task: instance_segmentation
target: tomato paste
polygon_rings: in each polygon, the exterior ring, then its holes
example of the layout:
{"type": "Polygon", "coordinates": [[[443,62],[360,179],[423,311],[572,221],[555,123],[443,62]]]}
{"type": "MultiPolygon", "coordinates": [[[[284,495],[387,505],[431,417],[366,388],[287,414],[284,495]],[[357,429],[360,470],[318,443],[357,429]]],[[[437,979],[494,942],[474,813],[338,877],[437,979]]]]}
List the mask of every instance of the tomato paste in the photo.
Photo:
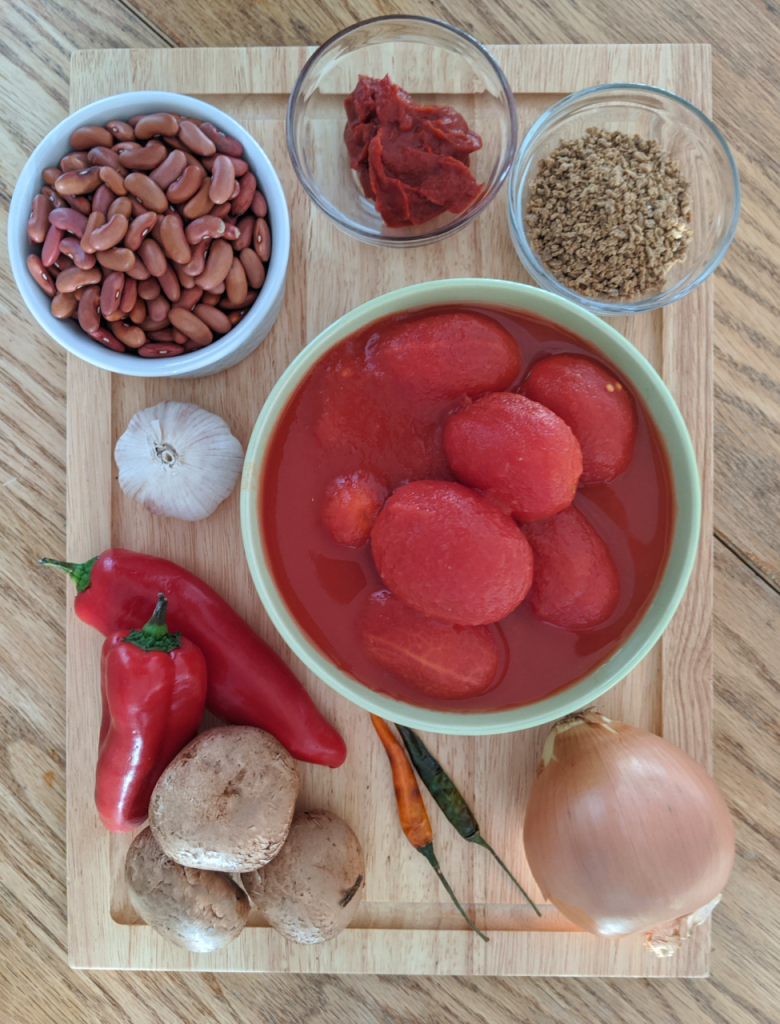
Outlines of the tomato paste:
{"type": "Polygon", "coordinates": [[[474,200],[482,189],[469,169],[470,154],[483,146],[480,136],[470,130],[462,115],[449,106],[420,106],[387,76],[380,80],[361,75],[353,93],[344,101],[348,119],[344,134],[352,169],[356,171],[366,197],[373,200],[385,223],[392,228],[422,224],[447,211],[461,214],[474,200]]]}

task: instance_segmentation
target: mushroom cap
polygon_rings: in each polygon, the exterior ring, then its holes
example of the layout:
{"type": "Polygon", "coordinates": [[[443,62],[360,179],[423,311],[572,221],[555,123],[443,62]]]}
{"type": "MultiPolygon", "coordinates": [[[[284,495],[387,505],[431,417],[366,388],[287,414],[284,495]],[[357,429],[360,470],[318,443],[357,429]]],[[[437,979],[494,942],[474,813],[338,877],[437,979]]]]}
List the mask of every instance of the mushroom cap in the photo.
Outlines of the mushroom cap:
{"type": "Polygon", "coordinates": [[[260,870],[242,874],[242,882],[251,900],[275,929],[293,941],[309,944],[327,941],[341,932],[352,920],[360,904],[365,875],[365,864],[361,846],[353,831],[342,819],[326,810],[303,811],[295,816],[286,841],[276,858],[260,870]]]}
{"type": "Polygon", "coordinates": [[[294,759],[274,737],[260,729],[244,726],[225,726],[206,731],[194,738],[165,769],[154,790],[149,807],[149,823],[156,839],[167,855],[182,866],[229,872],[249,871],[264,865],[277,855],[288,833],[299,788],[299,775],[294,759]]]}
{"type": "Polygon", "coordinates": [[[131,903],[144,921],[167,940],[181,947],[196,952],[207,952],[221,948],[235,939],[246,925],[250,904],[245,894],[227,874],[183,867],[172,860],[163,852],[148,826],[135,838],[128,851],[125,868],[125,876],[131,903]]]}

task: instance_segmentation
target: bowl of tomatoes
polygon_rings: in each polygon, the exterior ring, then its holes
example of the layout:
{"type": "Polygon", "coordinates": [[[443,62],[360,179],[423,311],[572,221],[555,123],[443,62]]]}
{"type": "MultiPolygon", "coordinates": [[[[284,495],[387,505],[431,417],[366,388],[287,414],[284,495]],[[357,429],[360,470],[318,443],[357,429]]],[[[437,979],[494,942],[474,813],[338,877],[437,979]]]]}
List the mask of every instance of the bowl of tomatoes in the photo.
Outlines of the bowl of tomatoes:
{"type": "Polygon", "coordinates": [[[625,676],[657,642],[682,598],[697,552],[701,505],[698,467],[683,418],[660,376],[630,342],[602,320],[560,297],[515,282],[455,278],[416,285],[383,295],[343,316],[312,341],[283,373],[261,411],[247,450],[240,502],[245,553],[259,596],[287,644],[312,671],[352,702],[382,717],[428,731],[473,735],[514,731],[548,722],[591,702],[625,676]]]}

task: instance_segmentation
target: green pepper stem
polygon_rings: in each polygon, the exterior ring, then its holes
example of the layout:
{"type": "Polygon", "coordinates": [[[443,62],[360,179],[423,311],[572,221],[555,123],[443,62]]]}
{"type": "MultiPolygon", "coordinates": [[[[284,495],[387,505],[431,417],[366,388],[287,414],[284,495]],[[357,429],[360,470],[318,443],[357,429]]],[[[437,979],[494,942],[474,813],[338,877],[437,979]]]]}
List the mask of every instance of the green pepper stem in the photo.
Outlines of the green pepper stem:
{"type": "Polygon", "coordinates": [[[461,905],[444,875],[434,852],[432,843],[428,843],[423,846],[416,848],[428,861],[433,868],[442,884],[458,910],[468,924],[470,928],[486,942],[489,942],[489,937],[479,930],[476,926],[470,919],[461,905]]]}
{"type": "Polygon", "coordinates": [[[77,593],[81,593],[90,586],[91,580],[91,570],[97,560],[98,555],[83,563],[74,563],[48,558],[39,559],[39,564],[55,566],[64,570],[76,585],[77,593]]]}
{"type": "Polygon", "coordinates": [[[477,832],[467,840],[487,849],[517,887],[538,916],[542,917],[541,913],[539,909],[502,860],[486,840],[477,832]]]}
{"type": "Polygon", "coordinates": [[[131,643],[145,651],[162,651],[168,653],[180,647],[181,632],[170,634],[166,623],[167,599],[163,593],[158,593],[157,603],[150,619],[140,630],[134,629],[124,638],[125,642],[131,643]]]}

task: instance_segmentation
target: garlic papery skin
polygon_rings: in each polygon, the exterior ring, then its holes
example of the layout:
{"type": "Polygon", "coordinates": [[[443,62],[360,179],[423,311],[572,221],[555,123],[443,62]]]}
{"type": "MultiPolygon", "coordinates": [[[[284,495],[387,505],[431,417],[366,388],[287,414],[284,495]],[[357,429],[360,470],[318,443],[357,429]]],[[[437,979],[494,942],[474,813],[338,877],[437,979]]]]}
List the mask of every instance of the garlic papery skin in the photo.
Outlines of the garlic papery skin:
{"type": "Polygon", "coordinates": [[[163,400],[158,405],[136,412],[116,445],[114,455],[119,471],[119,484],[123,492],[156,515],[195,521],[208,517],[233,490],[242,468],[244,457],[243,448],[224,420],[194,404],[163,400]]]}

